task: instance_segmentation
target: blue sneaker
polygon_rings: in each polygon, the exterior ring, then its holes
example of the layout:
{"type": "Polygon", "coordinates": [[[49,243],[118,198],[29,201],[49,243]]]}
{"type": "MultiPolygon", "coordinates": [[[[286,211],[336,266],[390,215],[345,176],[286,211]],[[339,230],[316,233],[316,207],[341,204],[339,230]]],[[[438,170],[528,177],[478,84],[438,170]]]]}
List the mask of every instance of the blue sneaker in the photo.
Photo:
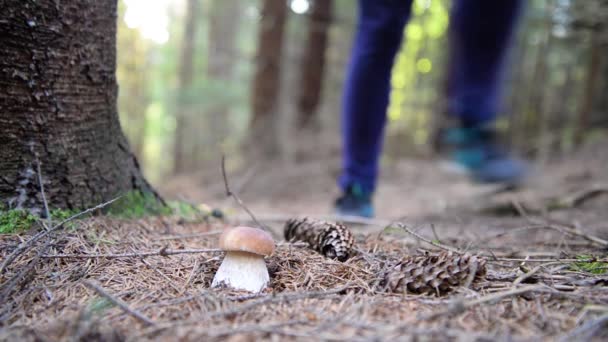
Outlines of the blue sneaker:
{"type": "Polygon", "coordinates": [[[472,128],[465,128],[449,129],[445,132],[443,141],[446,145],[451,146],[451,159],[464,167],[470,174],[474,181],[482,183],[501,183],[509,185],[518,185],[525,179],[528,167],[524,161],[509,154],[506,149],[501,146],[498,141],[496,132],[490,128],[484,128],[474,127],[472,128]]]}
{"type": "Polygon", "coordinates": [[[357,183],[348,187],[343,195],[335,201],[335,210],[338,215],[347,216],[357,216],[369,218],[374,217],[374,210],[371,201],[372,193],[366,193],[357,183]]]}

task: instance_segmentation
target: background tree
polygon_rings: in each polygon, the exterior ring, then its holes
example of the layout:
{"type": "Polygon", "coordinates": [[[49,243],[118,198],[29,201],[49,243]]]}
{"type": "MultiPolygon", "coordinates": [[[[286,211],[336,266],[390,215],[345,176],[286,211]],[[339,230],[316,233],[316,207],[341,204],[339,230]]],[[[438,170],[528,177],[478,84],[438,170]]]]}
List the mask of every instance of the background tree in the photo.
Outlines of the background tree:
{"type": "Polygon", "coordinates": [[[0,201],[8,207],[28,209],[34,212],[44,212],[38,175],[42,180],[51,207],[78,208],[94,205],[130,190],[151,190],[141,174],[137,163],[121,130],[117,112],[116,53],[116,0],[77,0],[24,2],[19,0],[8,0],[0,2],[0,58],[2,65],[0,69],[0,181],[0,201]]]}
{"type": "Polygon", "coordinates": [[[301,62],[300,73],[300,85],[298,88],[298,117],[297,124],[300,129],[314,124],[315,118],[323,90],[323,81],[325,74],[325,58],[329,37],[329,28],[331,24],[333,13],[333,0],[318,0],[312,2],[312,8],[308,16],[306,45],[301,62]]]}
{"type": "Polygon", "coordinates": [[[288,8],[286,0],[264,0],[261,12],[261,20],[258,35],[258,46],[256,58],[256,69],[252,84],[252,110],[249,136],[254,145],[254,153],[269,158],[275,158],[278,150],[278,146],[276,130],[278,117],[277,108],[277,99],[280,87],[281,64],[283,45],[283,39],[288,8]]]}
{"type": "Polygon", "coordinates": [[[195,46],[197,22],[200,15],[199,10],[199,0],[187,0],[186,14],[182,42],[178,79],[178,91],[180,91],[177,100],[177,112],[175,113],[176,123],[174,138],[174,145],[173,154],[174,160],[174,172],[177,173],[185,171],[188,165],[188,160],[193,157],[192,143],[187,140],[187,131],[192,119],[192,111],[190,91],[192,87],[194,76],[194,70],[195,46]]]}
{"type": "MultiPolygon", "coordinates": [[[[243,2],[238,0],[211,1],[209,14],[207,63],[206,74],[209,81],[219,84],[222,88],[229,88],[235,80],[235,70],[238,60],[237,40],[243,13],[243,2]]],[[[224,142],[229,132],[229,122],[228,117],[231,110],[229,101],[212,101],[206,113],[209,119],[207,124],[213,127],[212,135],[213,147],[224,142]]],[[[214,156],[216,160],[219,153],[216,148],[215,154],[211,150],[207,153],[214,156]]]]}

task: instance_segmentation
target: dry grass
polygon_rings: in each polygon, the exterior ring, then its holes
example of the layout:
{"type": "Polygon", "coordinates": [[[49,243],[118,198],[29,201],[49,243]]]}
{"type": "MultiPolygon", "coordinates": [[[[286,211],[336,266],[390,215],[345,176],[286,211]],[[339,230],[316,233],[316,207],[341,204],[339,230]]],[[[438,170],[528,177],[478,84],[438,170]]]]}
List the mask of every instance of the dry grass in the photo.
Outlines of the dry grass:
{"type": "MultiPolygon", "coordinates": [[[[376,285],[384,269],[404,255],[416,253],[419,246],[408,236],[384,236],[357,234],[359,254],[344,263],[329,260],[299,245],[279,244],[276,253],[267,259],[271,280],[270,288],[258,295],[211,289],[210,283],[223,255],[215,252],[105,258],[74,257],[64,258],[50,257],[61,254],[117,254],[214,248],[217,236],[212,234],[192,237],[193,233],[221,230],[223,223],[179,224],[176,219],[159,218],[131,221],[95,217],[73,222],[71,226],[49,234],[16,258],[0,276],[0,340],[92,340],[105,341],[151,339],[219,340],[229,337],[234,341],[246,341],[263,338],[374,340],[422,337],[428,339],[551,339],[560,337],[566,339],[605,338],[608,306],[607,277],[571,270],[569,263],[556,259],[542,263],[529,261],[522,267],[518,261],[490,261],[487,279],[472,289],[461,289],[446,298],[378,293],[376,285]],[[110,304],[108,297],[125,303],[126,310],[110,304]]],[[[3,260],[22,242],[32,237],[28,235],[0,235],[0,256],[3,260]]]]}

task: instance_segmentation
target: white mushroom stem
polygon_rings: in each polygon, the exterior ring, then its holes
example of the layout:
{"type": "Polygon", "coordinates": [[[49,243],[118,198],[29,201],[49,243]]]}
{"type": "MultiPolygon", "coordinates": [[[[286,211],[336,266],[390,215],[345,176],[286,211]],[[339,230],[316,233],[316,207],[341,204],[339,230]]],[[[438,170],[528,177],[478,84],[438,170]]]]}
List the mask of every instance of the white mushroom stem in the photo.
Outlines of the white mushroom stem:
{"type": "Polygon", "coordinates": [[[215,275],[212,283],[212,287],[217,287],[224,286],[238,290],[243,290],[255,293],[262,291],[269,284],[269,276],[263,256],[246,252],[229,251],[226,254],[218,270],[215,275]]]}

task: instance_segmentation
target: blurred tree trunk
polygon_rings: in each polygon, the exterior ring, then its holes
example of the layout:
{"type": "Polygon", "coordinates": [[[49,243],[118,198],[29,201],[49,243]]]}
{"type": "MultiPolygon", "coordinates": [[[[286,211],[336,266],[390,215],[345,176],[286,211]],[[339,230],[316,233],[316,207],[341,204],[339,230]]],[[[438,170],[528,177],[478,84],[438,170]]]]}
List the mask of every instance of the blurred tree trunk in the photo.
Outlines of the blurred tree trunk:
{"type": "Polygon", "coordinates": [[[191,154],[191,149],[186,139],[188,128],[190,124],[190,112],[191,106],[187,103],[189,102],[188,95],[193,82],[194,62],[194,50],[196,30],[198,18],[199,0],[187,0],[187,6],[184,31],[182,41],[178,80],[178,92],[180,95],[178,99],[176,117],[176,125],[174,135],[174,165],[173,169],[174,173],[179,173],[186,170],[189,163],[188,159],[193,157],[191,154]]]}
{"type": "Polygon", "coordinates": [[[256,66],[252,87],[252,114],[249,133],[248,152],[254,156],[260,156],[270,158],[276,158],[279,150],[276,127],[278,118],[277,107],[277,98],[279,94],[283,40],[288,9],[286,0],[264,0],[259,27],[256,66]]]}
{"type": "MultiPolygon", "coordinates": [[[[552,35],[551,31],[552,25],[551,12],[546,9],[542,24],[542,29],[543,35],[535,50],[534,61],[532,75],[528,83],[530,87],[528,91],[527,105],[523,107],[523,111],[519,113],[522,117],[518,130],[518,138],[516,142],[524,151],[534,154],[537,152],[543,137],[541,123],[544,107],[543,100],[546,88],[542,85],[546,83],[547,65],[547,53],[552,43],[552,35]]],[[[548,3],[543,1],[543,6],[548,6],[552,8],[552,0],[548,3]]]]}
{"type": "MultiPolygon", "coordinates": [[[[594,113],[593,117],[590,123],[593,127],[599,127],[608,128],[608,96],[598,96],[596,104],[595,104],[593,113],[594,113]]],[[[600,78],[602,84],[598,88],[598,94],[608,94],[608,59],[604,58],[601,63],[600,78]]],[[[604,42],[603,48],[606,49],[608,46],[608,42],[604,42]]]]}
{"type": "Polygon", "coordinates": [[[142,161],[144,149],[146,121],[146,111],[149,101],[146,90],[147,90],[148,76],[147,70],[149,66],[147,62],[147,54],[148,50],[146,44],[141,37],[138,30],[128,28],[124,22],[123,16],[119,16],[118,37],[117,76],[120,87],[121,96],[119,96],[118,106],[123,129],[137,158],[142,161]]]}
{"type": "Polygon", "coordinates": [[[594,28],[591,33],[591,41],[589,61],[587,67],[585,86],[583,91],[580,109],[577,116],[577,122],[574,137],[574,145],[580,145],[583,141],[585,134],[589,127],[589,121],[590,113],[593,109],[596,87],[599,77],[601,62],[601,57],[603,53],[601,43],[599,37],[598,31],[594,28]]]}
{"type": "Polygon", "coordinates": [[[38,176],[42,179],[50,207],[74,209],[93,206],[130,190],[152,191],[140,172],[137,160],[130,151],[127,141],[121,130],[117,112],[116,53],[116,0],[63,0],[60,6],[54,1],[25,2],[20,0],[7,0],[0,3],[0,59],[3,65],[0,71],[0,203],[11,208],[24,208],[36,213],[44,213],[38,176]]]}
{"type": "Polygon", "coordinates": [[[300,70],[300,85],[298,88],[298,113],[297,124],[298,128],[303,128],[317,125],[316,114],[321,98],[325,73],[326,58],[325,58],[328,42],[328,31],[332,21],[333,9],[333,0],[312,1],[312,9],[308,18],[307,31],[307,40],[303,58],[302,58],[300,70]]]}
{"type": "MultiPolygon", "coordinates": [[[[213,81],[220,82],[222,86],[229,86],[234,80],[234,70],[237,60],[237,49],[236,40],[239,30],[242,11],[242,4],[240,0],[224,0],[212,2],[209,17],[209,41],[207,73],[209,79],[213,81]]],[[[213,134],[210,155],[216,155],[221,151],[216,147],[225,140],[228,133],[228,124],[229,104],[224,100],[220,100],[219,103],[212,104],[207,113],[209,118],[208,125],[213,128],[209,133],[213,134]]]]}

